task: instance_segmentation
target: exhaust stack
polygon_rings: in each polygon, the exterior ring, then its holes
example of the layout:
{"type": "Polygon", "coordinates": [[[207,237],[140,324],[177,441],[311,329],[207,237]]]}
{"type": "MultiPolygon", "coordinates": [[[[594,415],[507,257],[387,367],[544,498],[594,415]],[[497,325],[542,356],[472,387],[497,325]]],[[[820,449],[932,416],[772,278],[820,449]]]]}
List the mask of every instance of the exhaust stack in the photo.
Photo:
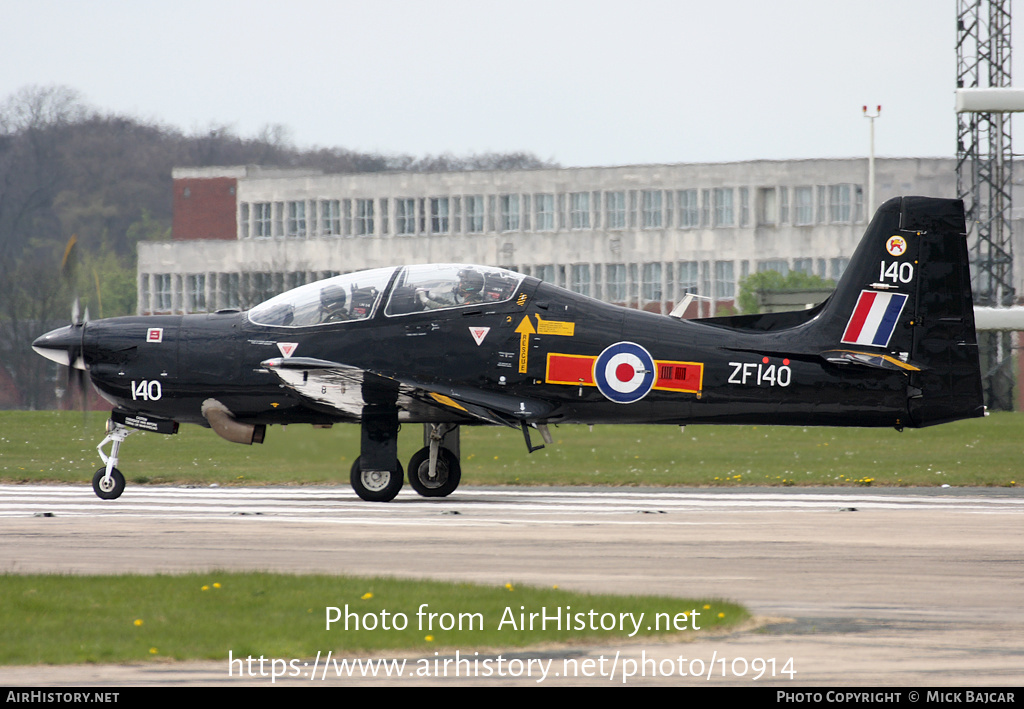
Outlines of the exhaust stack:
{"type": "Polygon", "coordinates": [[[236,420],[226,406],[214,399],[209,399],[203,402],[201,409],[203,415],[217,434],[228,441],[247,445],[264,442],[266,426],[262,424],[255,425],[242,423],[236,420]]]}

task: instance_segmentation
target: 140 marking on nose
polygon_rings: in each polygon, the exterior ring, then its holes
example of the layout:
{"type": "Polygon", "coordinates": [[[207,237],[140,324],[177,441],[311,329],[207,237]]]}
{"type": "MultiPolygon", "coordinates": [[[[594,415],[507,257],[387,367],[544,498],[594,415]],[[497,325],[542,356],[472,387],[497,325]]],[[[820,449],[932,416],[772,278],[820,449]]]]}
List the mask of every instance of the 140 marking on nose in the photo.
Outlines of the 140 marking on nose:
{"type": "Polygon", "coordinates": [[[139,381],[131,380],[131,394],[133,400],[154,401],[160,400],[162,396],[162,387],[160,381],[156,380],[143,380],[139,381]]]}

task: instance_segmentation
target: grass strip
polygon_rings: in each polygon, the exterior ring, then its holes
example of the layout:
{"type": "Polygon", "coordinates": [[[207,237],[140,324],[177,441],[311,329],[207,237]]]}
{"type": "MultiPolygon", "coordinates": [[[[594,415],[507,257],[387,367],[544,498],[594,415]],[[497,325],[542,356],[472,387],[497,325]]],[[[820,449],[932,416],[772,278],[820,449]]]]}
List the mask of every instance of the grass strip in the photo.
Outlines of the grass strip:
{"type": "Polygon", "coordinates": [[[517,648],[551,643],[627,641],[639,621],[636,638],[706,632],[735,626],[750,617],[743,607],[723,601],[644,596],[589,595],[552,588],[523,587],[509,583],[503,587],[429,581],[314,575],[215,572],[202,574],[92,576],[4,575],[0,600],[0,665],[140,662],[148,660],[227,659],[230,651],[236,657],[312,658],[317,652],[343,654],[389,651],[433,652],[443,648],[517,648]],[[548,616],[546,629],[536,614],[540,613],[548,616]],[[337,617],[328,630],[328,615],[337,617]]]}
{"type": "MultiPolygon", "coordinates": [[[[681,434],[678,426],[596,426],[592,432],[585,426],[553,426],[554,444],[528,456],[520,432],[494,427],[463,427],[462,432],[463,483],[473,485],[520,485],[789,486],[1015,486],[1021,482],[1019,462],[1024,454],[1024,413],[998,413],[988,417],[922,429],[863,429],[765,426],[689,426],[681,434]]],[[[347,484],[350,467],[359,450],[359,426],[342,424],[327,431],[297,425],[271,428],[263,446],[241,446],[221,440],[211,430],[185,425],[177,436],[138,432],[123,444],[119,467],[130,483],[183,484],[347,484]]],[[[106,414],[101,413],[0,411],[0,480],[7,482],[88,482],[100,463],[95,447],[102,438],[106,414]]],[[[422,442],[421,426],[408,426],[399,439],[399,457],[404,466],[422,442]]]]}

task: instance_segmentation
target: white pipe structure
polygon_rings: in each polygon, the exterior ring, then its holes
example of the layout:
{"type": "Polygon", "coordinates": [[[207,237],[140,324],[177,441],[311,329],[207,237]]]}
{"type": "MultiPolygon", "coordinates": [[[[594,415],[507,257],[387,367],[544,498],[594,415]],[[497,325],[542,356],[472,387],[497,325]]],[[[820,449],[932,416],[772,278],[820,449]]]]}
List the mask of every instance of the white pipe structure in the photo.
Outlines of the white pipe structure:
{"type": "Polygon", "coordinates": [[[875,120],[880,115],[881,107],[879,104],[874,113],[868,113],[868,106],[864,105],[862,109],[863,116],[870,119],[870,138],[869,161],[868,190],[868,207],[867,214],[873,215],[875,211],[875,120]]]}
{"type": "Polygon", "coordinates": [[[1024,307],[974,307],[975,325],[977,331],[1024,331],[1024,307]]]}

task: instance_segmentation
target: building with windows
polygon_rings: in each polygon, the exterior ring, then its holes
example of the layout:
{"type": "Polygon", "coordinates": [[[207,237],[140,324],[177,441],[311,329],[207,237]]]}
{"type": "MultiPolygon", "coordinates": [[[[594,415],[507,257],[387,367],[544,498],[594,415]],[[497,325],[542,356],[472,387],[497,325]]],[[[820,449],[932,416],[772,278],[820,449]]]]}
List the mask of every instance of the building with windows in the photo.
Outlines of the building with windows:
{"type": "MultiPolygon", "coordinates": [[[[286,289],[342,273],[400,264],[459,262],[506,267],[603,300],[667,314],[685,294],[699,295],[687,315],[722,313],[733,304],[740,279],[758,270],[799,271],[836,279],[842,274],[869,221],[866,158],[430,173],[324,174],[308,170],[276,170],[249,166],[174,170],[173,240],[169,242],[144,242],[139,245],[139,313],[186,313],[250,307],[286,289]]],[[[876,160],[876,204],[897,195],[956,196],[955,159],[882,158],[876,160]]]]}

